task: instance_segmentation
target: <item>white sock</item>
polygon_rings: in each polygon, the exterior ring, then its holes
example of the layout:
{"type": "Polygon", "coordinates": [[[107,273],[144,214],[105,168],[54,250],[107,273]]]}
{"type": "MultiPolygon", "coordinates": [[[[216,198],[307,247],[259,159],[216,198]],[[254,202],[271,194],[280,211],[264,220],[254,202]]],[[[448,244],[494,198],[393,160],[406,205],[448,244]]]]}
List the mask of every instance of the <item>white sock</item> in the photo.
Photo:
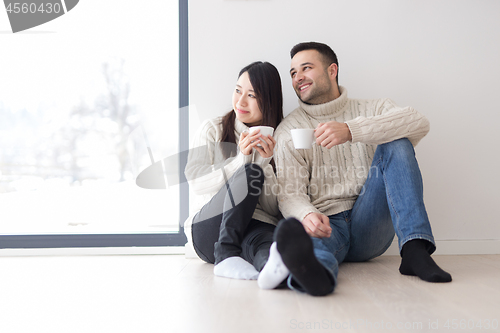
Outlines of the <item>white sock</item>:
{"type": "Polygon", "coordinates": [[[269,258],[266,264],[260,273],[258,277],[258,284],[261,289],[273,289],[277,287],[281,282],[287,278],[290,272],[284,264],[282,260],[281,256],[277,249],[277,245],[274,241],[272,245],[271,245],[269,258]]]}
{"type": "Polygon", "coordinates": [[[256,280],[258,276],[259,272],[249,263],[240,257],[235,256],[227,258],[214,266],[214,275],[222,277],[237,279],[252,280],[256,280]]]}

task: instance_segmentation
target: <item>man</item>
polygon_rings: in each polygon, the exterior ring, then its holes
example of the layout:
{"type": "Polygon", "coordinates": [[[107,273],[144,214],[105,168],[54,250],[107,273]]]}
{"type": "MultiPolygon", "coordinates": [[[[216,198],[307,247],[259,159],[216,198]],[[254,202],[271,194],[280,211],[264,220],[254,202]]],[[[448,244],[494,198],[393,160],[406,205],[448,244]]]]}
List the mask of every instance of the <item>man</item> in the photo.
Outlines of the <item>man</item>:
{"type": "Polygon", "coordinates": [[[420,171],[415,157],[414,146],[429,132],[429,122],[425,117],[410,107],[400,108],[389,99],[359,100],[347,98],[347,89],[338,85],[339,66],[335,53],[325,44],[311,42],[296,45],[291,51],[291,75],[293,87],[299,99],[299,107],[289,114],[276,130],[277,149],[276,162],[280,192],[278,196],[280,209],[286,220],[280,223],[275,233],[276,245],[271,248],[270,263],[276,262],[278,255],[290,272],[288,286],[318,296],[332,293],[336,284],[339,264],[344,261],[365,261],[383,254],[391,244],[395,233],[398,237],[401,257],[400,273],[406,275],[413,275],[430,282],[450,282],[451,275],[439,268],[430,256],[435,250],[435,244],[423,200],[423,187],[420,171]],[[294,149],[290,131],[295,128],[315,128],[316,145],[309,149],[294,149]]]}

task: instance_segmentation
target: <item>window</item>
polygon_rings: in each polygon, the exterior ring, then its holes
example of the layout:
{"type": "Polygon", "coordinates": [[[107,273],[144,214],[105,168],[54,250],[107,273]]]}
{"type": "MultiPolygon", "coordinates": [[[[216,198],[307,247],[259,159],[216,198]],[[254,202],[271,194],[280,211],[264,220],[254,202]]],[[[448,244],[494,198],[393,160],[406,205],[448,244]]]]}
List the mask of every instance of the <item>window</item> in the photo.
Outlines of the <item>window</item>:
{"type": "Polygon", "coordinates": [[[136,185],[136,177],[153,164],[188,148],[187,126],[188,85],[187,52],[187,0],[158,2],[153,0],[134,2],[86,0],[65,15],[32,31],[20,32],[3,42],[2,53],[0,91],[0,204],[2,212],[0,223],[0,248],[155,246],[182,245],[186,242],[181,225],[187,216],[187,183],[175,184],[163,189],[145,189],[136,185]],[[71,24],[58,25],[58,20],[71,20],[71,24]]]}

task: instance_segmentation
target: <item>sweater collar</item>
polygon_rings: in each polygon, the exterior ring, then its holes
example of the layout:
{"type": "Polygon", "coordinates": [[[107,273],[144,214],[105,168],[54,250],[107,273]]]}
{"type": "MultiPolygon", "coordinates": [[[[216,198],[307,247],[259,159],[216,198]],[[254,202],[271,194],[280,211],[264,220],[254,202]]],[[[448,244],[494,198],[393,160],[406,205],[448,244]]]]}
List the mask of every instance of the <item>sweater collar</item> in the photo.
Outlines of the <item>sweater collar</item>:
{"type": "Polygon", "coordinates": [[[334,100],[323,104],[313,105],[304,103],[299,98],[299,104],[300,108],[304,110],[308,115],[314,118],[319,118],[336,116],[340,114],[340,113],[348,102],[347,94],[347,90],[343,87],[339,85],[339,88],[341,95],[334,100]]]}
{"type": "Polygon", "coordinates": [[[246,131],[250,128],[242,122],[236,118],[235,119],[235,132],[236,132],[238,136],[240,136],[242,132],[246,131]]]}

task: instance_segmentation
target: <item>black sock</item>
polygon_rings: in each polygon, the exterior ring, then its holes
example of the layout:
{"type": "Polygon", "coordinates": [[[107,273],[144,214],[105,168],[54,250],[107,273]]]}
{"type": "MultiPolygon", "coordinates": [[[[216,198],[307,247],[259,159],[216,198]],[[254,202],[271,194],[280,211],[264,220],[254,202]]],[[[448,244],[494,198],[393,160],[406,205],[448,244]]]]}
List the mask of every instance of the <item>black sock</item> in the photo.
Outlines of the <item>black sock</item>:
{"type": "Polygon", "coordinates": [[[280,223],[276,229],[275,234],[275,239],[278,251],[281,255],[284,264],[290,271],[295,281],[309,294],[315,296],[323,296],[332,292],[334,287],[334,282],[326,270],[316,258],[313,249],[313,244],[309,236],[300,222],[294,218],[290,218],[280,223]]]}
{"type": "Polygon", "coordinates": [[[406,275],[418,276],[420,278],[428,282],[450,282],[452,279],[451,275],[440,268],[431,257],[427,250],[428,241],[421,239],[415,239],[409,241],[403,245],[402,252],[401,251],[402,259],[399,270],[401,274],[406,275]]]}

